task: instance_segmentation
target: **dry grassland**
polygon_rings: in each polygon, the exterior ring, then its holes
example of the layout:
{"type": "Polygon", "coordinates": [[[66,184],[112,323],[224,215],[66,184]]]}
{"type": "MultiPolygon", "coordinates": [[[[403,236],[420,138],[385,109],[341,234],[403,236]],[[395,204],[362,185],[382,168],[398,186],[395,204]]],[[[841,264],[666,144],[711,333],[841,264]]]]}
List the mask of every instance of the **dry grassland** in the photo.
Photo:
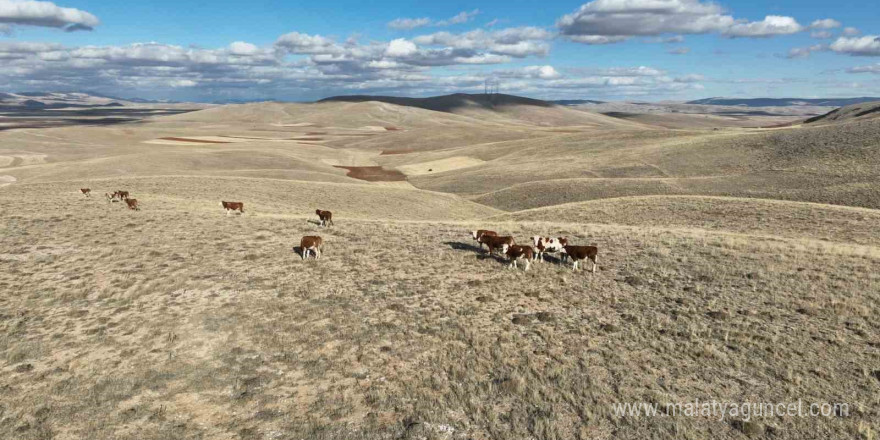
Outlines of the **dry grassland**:
{"type": "MultiPolygon", "coordinates": [[[[0,351],[2,362],[0,428],[4,438],[281,438],[740,438],[744,431],[783,438],[855,437],[877,429],[877,327],[880,249],[871,245],[784,238],[756,239],[748,235],[584,224],[369,221],[339,217],[336,228],[320,229],[303,218],[263,214],[273,209],[253,207],[257,214],[225,217],[219,208],[182,201],[131,213],[119,206],[58,191],[61,185],[17,185],[2,191],[1,289],[0,351]],[[695,400],[848,402],[853,410],[848,417],[740,421],[682,417],[620,418],[609,413],[612,402],[683,402],[695,400]],[[466,230],[483,225],[523,238],[535,232],[565,235],[601,246],[600,270],[594,275],[551,263],[533,265],[532,272],[510,272],[501,261],[477,253],[466,230]],[[292,248],[302,235],[322,234],[327,241],[325,259],[302,261],[292,248]]],[[[174,185],[142,182],[143,200],[155,199],[149,185],[168,189],[174,185]]]]}
{"type": "Polygon", "coordinates": [[[494,113],[475,107],[444,113],[377,102],[229,106],[115,126],[3,131],[0,135],[0,257],[0,439],[283,439],[743,439],[876,439],[880,428],[880,241],[878,203],[878,121],[781,130],[669,130],[567,109],[507,108],[494,113]],[[597,244],[600,250],[597,273],[574,272],[554,256],[528,271],[510,271],[502,259],[481,253],[467,231],[486,227],[527,242],[529,235],[568,236],[575,244],[597,244]],[[619,403],[685,404],[694,401],[846,403],[849,411],[828,417],[620,417],[610,406],[619,403]],[[406,181],[372,183],[352,178],[338,168],[404,170],[406,181]],[[303,261],[294,247],[304,235],[324,237],[324,258],[303,261]],[[143,209],[135,213],[100,196],[113,190],[129,190],[143,209]],[[224,215],[219,200],[245,202],[245,215],[224,215]],[[174,145],[145,143],[161,138],[231,140],[228,144],[174,141],[174,145]],[[333,210],[334,228],[318,228],[314,210],[333,210]],[[81,187],[91,187],[94,197],[82,197],[81,187]]]}

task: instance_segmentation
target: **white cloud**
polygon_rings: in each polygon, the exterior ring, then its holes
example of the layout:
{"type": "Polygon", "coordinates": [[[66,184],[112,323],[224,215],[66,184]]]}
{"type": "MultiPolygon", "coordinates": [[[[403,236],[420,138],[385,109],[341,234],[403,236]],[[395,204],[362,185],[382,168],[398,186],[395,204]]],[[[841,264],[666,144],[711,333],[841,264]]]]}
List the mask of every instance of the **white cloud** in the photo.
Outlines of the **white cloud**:
{"type": "Polygon", "coordinates": [[[858,29],[854,27],[845,27],[842,33],[845,36],[851,36],[849,37],[860,35],[861,31],[858,29]]]}
{"type": "Polygon", "coordinates": [[[528,56],[543,56],[549,52],[549,44],[545,42],[553,38],[553,34],[543,29],[534,27],[519,27],[493,31],[487,31],[480,29],[460,34],[454,34],[447,32],[439,32],[414,38],[415,43],[433,46],[445,46],[458,49],[475,50],[485,50],[497,54],[521,58],[528,56]]]}
{"type": "Polygon", "coordinates": [[[819,39],[827,39],[832,37],[834,35],[829,31],[812,31],[810,35],[812,37],[810,38],[819,39]]]}
{"type": "Polygon", "coordinates": [[[855,37],[850,38],[846,37],[840,37],[830,45],[830,49],[835,52],[847,54],[855,56],[880,56],[880,37],[872,35],[869,36],[855,37]]]}
{"type": "Polygon", "coordinates": [[[275,41],[275,46],[292,54],[317,54],[338,53],[342,52],[342,48],[336,44],[333,40],[319,35],[310,35],[297,32],[291,32],[280,37],[275,41]]]}
{"type": "Polygon", "coordinates": [[[229,49],[230,53],[234,55],[239,55],[248,56],[257,54],[260,50],[257,46],[250,43],[238,41],[230,44],[229,49]]]}
{"type": "Polygon", "coordinates": [[[864,66],[859,66],[848,69],[847,70],[848,73],[870,73],[880,75],[880,63],[872,65],[864,66]]]}
{"type": "Polygon", "coordinates": [[[0,0],[0,25],[5,25],[6,33],[11,32],[9,25],[32,26],[62,28],[68,31],[89,30],[100,24],[98,18],[88,12],[72,8],[60,7],[51,2],[22,0],[0,0]]]}
{"type": "Polygon", "coordinates": [[[732,37],[747,37],[756,38],[769,37],[779,35],[789,35],[803,31],[805,28],[799,24],[796,20],[791,17],[781,16],[767,16],[762,22],[738,23],[733,25],[722,33],[732,37]]]}
{"type": "Polygon", "coordinates": [[[385,53],[387,56],[394,57],[405,57],[415,55],[418,51],[417,45],[412,42],[405,39],[395,39],[389,43],[385,53]]]}
{"type": "Polygon", "coordinates": [[[472,11],[463,11],[452,17],[446,20],[441,20],[436,23],[437,26],[447,26],[469,22],[481,12],[477,9],[476,9],[472,11]]]}
{"type": "Polygon", "coordinates": [[[386,25],[390,28],[400,30],[410,30],[418,28],[431,26],[442,27],[465,23],[473,20],[481,12],[477,9],[470,11],[463,11],[447,19],[435,21],[427,17],[417,18],[398,18],[393,20],[386,25]]]}
{"type": "Polygon", "coordinates": [[[668,50],[667,53],[675,55],[684,55],[689,53],[690,49],[686,47],[678,47],[680,48],[676,48],[668,50]]]}
{"type": "Polygon", "coordinates": [[[828,50],[828,46],[824,44],[818,44],[807,47],[794,48],[790,50],[786,56],[786,58],[792,59],[803,58],[807,58],[814,52],[824,51],[828,50]]]}
{"type": "Polygon", "coordinates": [[[388,23],[388,27],[393,29],[404,30],[409,30],[421,27],[429,26],[431,24],[431,20],[425,17],[423,18],[398,18],[388,23]]]}
{"type": "Polygon", "coordinates": [[[832,19],[823,19],[821,20],[817,20],[813,22],[810,26],[811,29],[823,29],[825,30],[837,28],[843,25],[839,21],[832,19]]]}
{"type": "MultiPolygon", "coordinates": [[[[561,34],[572,41],[590,44],[606,44],[620,42],[634,36],[657,36],[665,34],[701,34],[714,33],[730,37],[747,37],[754,38],[793,34],[807,29],[791,17],[771,15],[766,17],[761,21],[751,22],[731,16],[720,6],[714,3],[697,0],[595,0],[581,6],[577,11],[559,18],[557,25],[561,34]]],[[[831,24],[823,20],[819,20],[821,26],[831,24]]]]}

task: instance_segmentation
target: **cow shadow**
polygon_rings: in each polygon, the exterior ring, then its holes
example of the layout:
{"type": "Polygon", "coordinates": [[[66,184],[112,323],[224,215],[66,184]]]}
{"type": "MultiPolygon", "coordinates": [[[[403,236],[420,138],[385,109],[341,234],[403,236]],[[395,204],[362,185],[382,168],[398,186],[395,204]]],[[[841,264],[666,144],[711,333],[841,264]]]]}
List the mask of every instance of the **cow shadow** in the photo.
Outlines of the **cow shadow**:
{"type": "Polygon", "coordinates": [[[314,224],[314,225],[321,226],[321,225],[320,221],[311,219],[307,219],[307,223],[314,224]]]}
{"type": "Polygon", "coordinates": [[[299,256],[302,257],[303,255],[303,251],[301,247],[299,246],[294,246],[293,249],[294,253],[299,256]]]}
{"type": "Polygon", "coordinates": [[[460,250],[469,251],[477,253],[477,259],[481,259],[479,260],[490,258],[500,262],[505,262],[506,259],[496,254],[489,254],[488,249],[473,245],[473,244],[458,242],[447,241],[443,243],[448,246],[454,250],[460,250]]]}

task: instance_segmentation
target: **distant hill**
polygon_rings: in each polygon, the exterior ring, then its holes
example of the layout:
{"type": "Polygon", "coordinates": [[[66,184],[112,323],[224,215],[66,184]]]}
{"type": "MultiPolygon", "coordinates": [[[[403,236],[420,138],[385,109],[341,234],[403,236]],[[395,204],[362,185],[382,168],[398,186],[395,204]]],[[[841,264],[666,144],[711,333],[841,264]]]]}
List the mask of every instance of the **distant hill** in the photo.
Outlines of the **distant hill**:
{"type": "Polygon", "coordinates": [[[823,106],[840,107],[867,102],[880,101],[880,98],[874,97],[842,98],[811,99],[793,98],[763,98],[745,99],[712,97],[704,99],[686,102],[689,104],[713,105],[732,106],[761,107],[811,106],[823,106]]]}
{"type": "Polygon", "coordinates": [[[102,108],[111,107],[124,107],[136,104],[173,104],[169,101],[155,101],[137,98],[122,98],[91,92],[16,92],[0,93],[0,108],[7,111],[14,111],[20,109],[34,110],[38,109],[42,110],[63,109],[67,108],[74,109],[102,108]]]}
{"type": "Polygon", "coordinates": [[[851,121],[858,119],[871,119],[880,117],[880,100],[872,102],[860,103],[839,108],[828,113],[805,120],[804,124],[822,124],[851,121]]]}
{"type": "Polygon", "coordinates": [[[358,95],[329,97],[317,103],[342,102],[360,103],[369,101],[454,114],[498,125],[525,125],[553,127],[566,126],[619,126],[624,125],[634,128],[643,128],[642,124],[627,122],[547,101],[506,94],[473,94],[458,93],[454,94],[422,98],[358,95]]]}
{"type": "Polygon", "coordinates": [[[375,101],[413,107],[417,107],[429,110],[447,112],[453,112],[457,109],[468,107],[481,107],[489,109],[502,106],[521,105],[544,107],[550,107],[555,104],[546,101],[506,94],[473,94],[458,93],[454,94],[423,98],[360,95],[340,96],[331,97],[323,99],[317,102],[358,102],[375,101]]]}
{"type": "Polygon", "coordinates": [[[606,103],[605,101],[589,100],[558,100],[554,101],[550,101],[554,104],[559,105],[569,106],[589,104],[602,104],[606,103]]]}

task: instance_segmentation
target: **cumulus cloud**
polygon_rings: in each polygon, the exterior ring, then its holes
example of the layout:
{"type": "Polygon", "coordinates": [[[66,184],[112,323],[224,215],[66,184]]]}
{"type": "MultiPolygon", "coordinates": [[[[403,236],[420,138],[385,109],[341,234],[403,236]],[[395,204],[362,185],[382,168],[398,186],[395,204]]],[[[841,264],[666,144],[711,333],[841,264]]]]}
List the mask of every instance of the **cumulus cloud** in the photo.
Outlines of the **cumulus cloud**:
{"type": "Polygon", "coordinates": [[[810,34],[812,38],[819,39],[827,39],[832,37],[834,35],[829,31],[814,31],[810,34]]]}
{"type": "Polygon", "coordinates": [[[283,50],[293,54],[316,54],[339,53],[343,51],[341,46],[331,39],[318,35],[310,35],[297,32],[292,32],[281,36],[275,41],[275,46],[283,50]]]}
{"type": "Polygon", "coordinates": [[[832,51],[855,56],[880,56],[880,37],[870,35],[859,37],[840,37],[829,46],[832,51]]]}
{"type": "Polygon", "coordinates": [[[767,16],[764,20],[757,22],[741,23],[737,23],[731,26],[723,32],[725,35],[733,37],[743,37],[760,38],[781,35],[788,35],[797,33],[806,29],[791,17],[781,16],[767,16]]]}
{"type": "Polygon", "coordinates": [[[0,0],[0,21],[1,31],[11,32],[11,26],[34,26],[64,29],[68,31],[91,30],[100,23],[97,17],[88,12],[72,8],[60,7],[51,2],[22,0],[0,0]]]}
{"type": "Polygon", "coordinates": [[[419,44],[431,46],[445,46],[458,49],[475,50],[485,50],[497,54],[520,58],[528,56],[542,56],[548,53],[550,48],[547,41],[553,38],[553,34],[546,30],[534,27],[519,27],[493,31],[488,31],[480,29],[459,34],[454,34],[447,32],[441,32],[415,37],[414,41],[419,44]]]}
{"type": "Polygon", "coordinates": [[[852,37],[853,36],[857,36],[861,34],[860,30],[854,27],[846,27],[842,32],[843,35],[852,37]]]}
{"type": "Polygon", "coordinates": [[[390,28],[400,30],[410,30],[418,28],[431,26],[442,27],[469,22],[475,18],[481,12],[477,9],[470,11],[463,11],[447,19],[435,21],[427,17],[417,18],[398,18],[386,24],[390,28]]]}
{"type": "MultiPolygon", "coordinates": [[[[665,34],[700,34],[715,33],[730,37],[741,37],[758,38],[793,34],[807,29],[791,17],[770,15],[759,21],[752,22],[742,19],[736,19],[717,4],[698,0],[595,0],[583,5],[577,10],[560,18],[557,22],[557,27],[562,35],[573,41],[589,44],[606,44],[624,41],[632,36],[657,36],[665,34]]],[[[820,20],[824,26],[830,24],[824,20],[820,20]]]]}

